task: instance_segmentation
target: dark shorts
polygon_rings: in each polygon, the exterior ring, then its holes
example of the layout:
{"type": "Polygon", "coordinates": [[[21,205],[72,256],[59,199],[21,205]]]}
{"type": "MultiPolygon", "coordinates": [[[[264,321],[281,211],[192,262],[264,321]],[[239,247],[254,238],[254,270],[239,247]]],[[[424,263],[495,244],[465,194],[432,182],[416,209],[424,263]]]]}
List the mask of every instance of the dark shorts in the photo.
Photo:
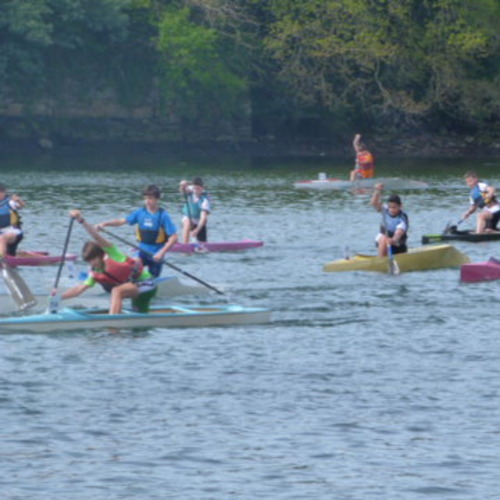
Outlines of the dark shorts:
{"type": "Polygon", "coordinates": [[[486,229],[490,229],[493,230],[497,229],[498,222],[500,221],[500,211],[499,211],[492,214],[492,218],[486,221],[486,229]]]}
{"type": "Polygon", "coordinates": [[[23,233],[22,233],[18,235],[16,239],[13,243],[7,245],[7,255],[14,256],[16,255],[17,247],[23,238],[23,233]]]}
{"type": "MultiPolygon", "coordinates": [[[[197,241],[202,242],[206,242],[207,240],[207,225],[205,224],[198,234],[197,237],[197,241]]],[[[197,227],[197,226],[195,223],[193,226],[193,229],[197,227]]]]}
{"type": "Polygon", "coordinates": [[[143,251],[139,251],[139,256],[144,264],[148,269],[153,276],[154,277],[159,277],[162,270],[163,262],[159,262],[155,261],[152,255],[143,251]]]}
{"type": "Polygon", "coordinates": [[[403,245],[395,246],[391,245],[391,248],[393,255],[396,254],[405,253],[409,250],[408,249],[406,244],[401,244],[403,245]]]}

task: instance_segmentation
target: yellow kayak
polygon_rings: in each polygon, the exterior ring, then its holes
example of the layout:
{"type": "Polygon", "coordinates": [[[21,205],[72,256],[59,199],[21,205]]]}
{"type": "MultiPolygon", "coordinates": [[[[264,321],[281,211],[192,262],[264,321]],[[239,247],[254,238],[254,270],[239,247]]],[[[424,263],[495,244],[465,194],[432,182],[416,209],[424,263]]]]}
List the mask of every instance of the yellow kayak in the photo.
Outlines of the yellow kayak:
{"type": "MultiPolygon", "coordinates": [[[[394,259],[400,272],[405,272],[418,271],[451,267],[458,267],[470,261],[469,257],[452,246],[447,244],[434,245],[409,249],[408,253],[396,254],[394,259]]],[[[348,259],[341,259],[329,262],[324,265],[323,271],[328,272],[355,271],[369,271],[387,273],[389,269],[389,262],[388,257],[382,257],[358,254],[348,259]]]]}

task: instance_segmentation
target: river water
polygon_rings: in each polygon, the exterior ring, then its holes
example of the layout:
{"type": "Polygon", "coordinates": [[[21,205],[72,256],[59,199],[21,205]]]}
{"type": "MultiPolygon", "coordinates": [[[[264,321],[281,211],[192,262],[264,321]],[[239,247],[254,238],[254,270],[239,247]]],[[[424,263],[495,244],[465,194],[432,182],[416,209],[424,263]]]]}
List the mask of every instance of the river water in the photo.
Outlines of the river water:
{"type": "MultiPolygon", "coordinates": [[[[268,307],[273,311],[270,324],[232,327],[127,331],[83,331],[61,334],[0,334],[1,498],[6,500],[47,499],[56,500],[273,499],[353,500],[482,499],[500,498],[498,451],[500,444],[500,345],[497,283],[470,285],[460,284],[458,268],[391,276],[367,273],[322,273],[323,263],[356,252],[373,253],[379,215],[370,207],[367,193],[302,192],[294,189],[293,181],[317,177],[319,172],[345,177],[353,159],[248,158],[194,159],[151,153],[83,152],[52,155],[3,157],[1,181],[26,199],[24,249],[62,250],[70,208],[81,207],[91,222],[124,215],[140,204],[143,185],[156,182],[164,191],[165,206],[179,223],[178,181],[201,174],[209,188],[214,205],[209,234],[211,240],[263,239],[265,247],[232,254],[172,255],[171,262],[213,285],[223,287],[226,296],[178,297],[183,302],[235,303],[268,307]]],[[[431,183],[428,191],[400,192],[411,221],[410,246],[419,246],[422,234],[440,232],[448,222],[456,222],[467,207],[467,191],[462,177],[466,169],[477,169],[483,178],[500,185],[500,160],[379,159],[378,175],[407,177],[431,183]]],[[[48,292],[55,278],[56,267],[20,270],[31,288],[48,292]]],[[[498,243],[454,245],[478,262],[500,253],[498,243]]],[[[78,253],[86,237],[80,227],[75,228],[68,250],[78,253]]],[[[133,238],[130,227],[116,229],[122,237],[133,238]]]]}

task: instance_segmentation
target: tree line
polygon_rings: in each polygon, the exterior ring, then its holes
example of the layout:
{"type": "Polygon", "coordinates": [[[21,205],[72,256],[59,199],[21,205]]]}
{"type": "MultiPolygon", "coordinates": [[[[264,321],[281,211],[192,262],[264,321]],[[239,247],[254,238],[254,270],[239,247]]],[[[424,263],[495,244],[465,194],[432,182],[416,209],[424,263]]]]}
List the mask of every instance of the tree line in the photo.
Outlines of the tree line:
{"type": "Polygon", "coordinates": [[[235,119],[248,118],[254,135],[304,139],[348,135],[355,131],[392,134],[422,130],[429,132],[455,131],[495,137],[500,135],[498,120],[500,108],[500,0],[0,0],[0,102],[33,102],[43,98],[56,102],[73,90],[79,99],[92,100],[93,96],[112,88],[123,106],[135,107],[157,94],[157,111],[160,116],[175,116],[187,128],[203,123],[213,131],[223,132],[235,119]]]}

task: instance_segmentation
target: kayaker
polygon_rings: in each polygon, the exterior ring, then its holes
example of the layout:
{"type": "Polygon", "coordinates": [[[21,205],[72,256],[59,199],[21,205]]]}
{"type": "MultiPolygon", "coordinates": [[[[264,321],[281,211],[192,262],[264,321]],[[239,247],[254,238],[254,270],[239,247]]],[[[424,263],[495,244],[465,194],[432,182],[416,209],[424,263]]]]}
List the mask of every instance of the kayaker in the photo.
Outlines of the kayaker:
{"type": "Polygon", "coordinates": [[[468,209],[463,215],[462,220],[466,219],[479,208],[481,211],[477,214],[476,227],[476,233],[481,233],[498,231],[497,226],[500,219],[500,205],[495,195],[495,188],[478,179],[478,174],[474,171],[468,171],[465,175],[465,181],[470,190],[469,198],[470,200],[470,205],[468,209]]]}
{"type": "MultiPolygon", "coordinates": [[[[126,255],[99,233],[96,227],[86,221],[79,210],[70,210],[70,216],[80,223],[92,237],[94,241],[87,241],[84,245],[82,251],[82,259],[91,265],[91,269],[87,278],[81,283],[67,290],[61,295],[61,299],[66,299],[78,296],[97,283],[101,284],[111,295],[109,314],[118,314],[122,312],[123,299],[131,298],[133,310],[144,313],[148,312],[151,299],[155,296],[157,289],[153,276],[144,266],[140,258],[133,258],[126,255]]],[[[57,292],[53,290],[53,295],[57,292]]]]}
{"type": "Polygon", "coordinates": [[[207,242],[207,229],[208,217],[211,211],[211,205],[209,197],[205,189],[203,181],[201,177],[194,177],[191,183],[186,180],[180,181],[180,191],[184,198],[185,203],[182,209],[183,216],[182,219],[182,237],[183,243],[189,243],[191,237],[195,238],[199,242],[207,242]]]}
{"type": "Polygon", "coordinates": [[[356,154],[355,167],[350,173],[350,181],[354,182],[355,180],[373,178],[375,174],[375,170],[374,157],[361,140],[361,134],[355,134],[353,142],[353,147],[356,154]]]}
{"type": "Polygon", "coordinates": [[[15,256],[17,247],[23,237],[23,233],[21,227],[21,218],[18,211],[24,207],[25,203],[20,197],[15,194],[9,194],[5,185],[0,184],[0,261],[7,255],[15,256]]]}
{"type": "Polygon", "coordinates": [[[120,226],[126,224],[133,225],[137,225],[136,234],[140,249],[139,256],[154,277],[158,277],[161,273],[163,260],[167,253],[178,240],[177,228],[170,215],[165,209],[160,207],[161,190],[155,185],[149,185],[143,190],[144,206],[130,213],[128,216],[99,223],[96,227],[100,230],[107,226],[120,226]]]}
{"type": "Polygon", "coordinates": [[[404,253],[408,251],[406,243],[409,224],[409,220],[407,215],[402,209],[402,202],[400,197],[395,194],[389,196],[386,203],[382,203],[382,197],[383,185],[379,182],[375,187],[371,203],[377,211],[382,213],[382,222],[380,232],[376,238],[376,244],[379,256],[388,256],[388,246],[390,245],[393,254],[404,253]]]}

